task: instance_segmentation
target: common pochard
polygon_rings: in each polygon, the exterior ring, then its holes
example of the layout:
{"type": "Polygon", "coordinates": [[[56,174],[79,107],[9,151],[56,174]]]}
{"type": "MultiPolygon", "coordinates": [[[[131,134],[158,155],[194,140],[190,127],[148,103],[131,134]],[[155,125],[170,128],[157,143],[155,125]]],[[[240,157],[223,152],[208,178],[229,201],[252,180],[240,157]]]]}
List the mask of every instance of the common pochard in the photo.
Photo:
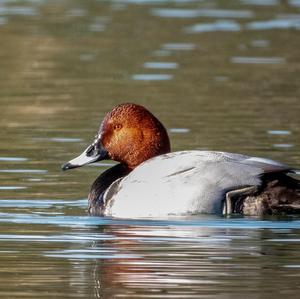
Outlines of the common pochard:
{"type": "Polygon", "coordinates": [[[190,151],[170,152],[170,142],[166,129],[155,116],[142,106],[130,103],[125,103],[114,107],[104,118],[94,141],[81,155],[62,166],[63,170],[79,167],[91,163],[107,159],[113,160],[119,163],[100,174],[92,185],[88,196],[89,206],[89,214],[94,215],[105,215],[119,217],[151,217],[205,213],[225,214],[238,213],[249,215],[256,215],[300,212],[300,182],[288,175],[294,171],[291,167],[269,159],[248,156],[239,154],[213,151],[202,151],[196,150],[190,151]]]}

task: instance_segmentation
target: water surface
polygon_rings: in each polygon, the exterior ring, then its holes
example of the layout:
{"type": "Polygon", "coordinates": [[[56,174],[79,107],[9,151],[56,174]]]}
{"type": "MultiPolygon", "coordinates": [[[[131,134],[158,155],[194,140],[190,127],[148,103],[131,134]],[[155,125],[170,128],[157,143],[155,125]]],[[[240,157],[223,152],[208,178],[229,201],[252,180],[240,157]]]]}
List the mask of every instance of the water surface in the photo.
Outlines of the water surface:
{"type": "Polygon", "coordinates": [[[9,0],[0,2],[0,112],[1,116],[0,191],[0,298],[253,298],[298,298],[300,293],[300,217],[257,218],[239,217],[226,218],[204,215],[163,219],[115,219],[86,216],[87,194],[91,183],[98,174],[113,164],[107,161],[65,173],[60,172],[60,165],[79,154],[93,138],[104,115],[115,104],[131,101],[144,105],[162,120],[169,132],[173,150],[194,149],[222,150],[272,158],[300,168],[300,91],[299,87],[300,67],[300,1],[254,0],[226,1],[166,0],[86,1],[9,0]]]}

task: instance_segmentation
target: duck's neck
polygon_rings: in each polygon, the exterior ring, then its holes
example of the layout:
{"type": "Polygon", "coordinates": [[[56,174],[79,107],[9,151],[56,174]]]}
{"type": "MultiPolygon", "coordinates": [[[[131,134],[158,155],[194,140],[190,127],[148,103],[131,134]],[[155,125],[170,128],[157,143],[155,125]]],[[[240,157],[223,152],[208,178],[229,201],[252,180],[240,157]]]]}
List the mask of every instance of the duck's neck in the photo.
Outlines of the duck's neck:
{"type": "Polygon", "coordinates": [[[120,178],[125,176],[131,171],[128,167],[123,164],[118,164],[108,169],[99,175],[92,185],[88,197],[88,211],[90,215],[103,215],[104,204],[103,197],[105,192],[110,185],[115,181],[120,178]]]}

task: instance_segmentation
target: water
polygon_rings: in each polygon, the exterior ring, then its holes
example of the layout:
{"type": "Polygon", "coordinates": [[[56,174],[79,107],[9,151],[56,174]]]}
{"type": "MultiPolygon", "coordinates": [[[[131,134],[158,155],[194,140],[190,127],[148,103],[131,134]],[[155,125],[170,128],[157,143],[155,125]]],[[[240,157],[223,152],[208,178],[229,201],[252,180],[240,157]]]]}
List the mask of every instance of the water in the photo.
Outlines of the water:
{"type": "Polygon", "coordinates": [[[91,183],[99,173],[114,164],[106,161],[64,173],[60,172],[60,165],[79,154],[93,138],[104,115],[115,104],[131,101],[144,105],[162,120],[169,132],[173,150],[202,149],[230,151],[271,158],[300,168],[300,91],[299,87],[300,63],[300,2],[269,0],[214,1],[176,0],[48,1],[44,0],[0,1],[0,120],[1,124],[0,179],[0,298],[264,298],[298,298],[300,293],[300,217],[257,218],[239,217],[226,218],[204,215],[163,219],[130,219],[124,220],[86,216],[87,194],[91,183]]]}

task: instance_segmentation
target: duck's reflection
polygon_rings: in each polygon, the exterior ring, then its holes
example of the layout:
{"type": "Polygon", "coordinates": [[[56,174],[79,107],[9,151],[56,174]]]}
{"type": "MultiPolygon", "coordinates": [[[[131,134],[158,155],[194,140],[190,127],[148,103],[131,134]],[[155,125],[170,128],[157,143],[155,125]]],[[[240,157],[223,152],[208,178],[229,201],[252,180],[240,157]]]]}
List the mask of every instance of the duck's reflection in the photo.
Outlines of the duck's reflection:
{"type": "Polygon", "coordinates": [[[264,240],[270,238],[275,233],[268,230],[255,230],[227,229],[195,227],[176,227],[114,226],[108,226],[102,229],[104,233],[115,236],[114,239],[96,242],[95,247],[110,249],[111,255],[101,259],[97,259],[92,270],[96,298],[120,297],[133,298],[145,297],[150,298],[172,298],[176,297],[187,298],[198,298],[226,294],[231,295],[236,294],[245,295],[267,293],[277,280],[284,290],[291,286],[296,277],[285,281],[282,276],[283,268],[277,271],[281,264],[276,264],[274,256],[281,258],[283,253],[276,245],[264,240]]]}

